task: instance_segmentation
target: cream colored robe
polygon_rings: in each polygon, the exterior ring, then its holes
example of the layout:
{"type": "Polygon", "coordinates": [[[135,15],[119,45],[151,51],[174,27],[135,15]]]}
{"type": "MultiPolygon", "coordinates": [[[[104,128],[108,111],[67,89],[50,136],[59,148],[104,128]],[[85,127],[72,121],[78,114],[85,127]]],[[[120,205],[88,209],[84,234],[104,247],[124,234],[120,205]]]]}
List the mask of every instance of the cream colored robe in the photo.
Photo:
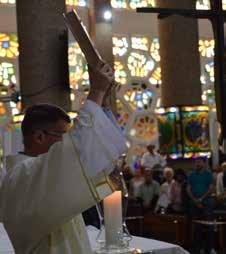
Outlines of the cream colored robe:
{"type": "Polygon", "coordinates": [[[8,158],[7,167],[8,173],[4,179],[0,194],[1,195],[0,216],[14,247],[16,254],[90,254],[92,252],[82,218],[81,213],[112,192],[112,187],[106,175],[113,169],[115,161],[126,149],[123,137],[119,131],[104,113],[101,108],[91,101],[87,101],[80,113],[79,119],[72,130],[70,134],[65,134],[63,138],[63,142],[59,142],[53,145],[47,154],[36,157],[30,157],[20,154],[15,157],[8,158]]]}

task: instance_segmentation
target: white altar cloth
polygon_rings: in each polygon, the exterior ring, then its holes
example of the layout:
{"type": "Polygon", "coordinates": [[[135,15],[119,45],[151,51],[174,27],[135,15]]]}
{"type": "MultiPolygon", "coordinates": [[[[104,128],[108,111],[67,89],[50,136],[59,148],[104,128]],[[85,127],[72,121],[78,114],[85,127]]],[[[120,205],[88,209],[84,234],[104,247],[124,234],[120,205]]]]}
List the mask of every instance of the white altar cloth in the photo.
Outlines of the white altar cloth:
{"type": "MultiPolygon", "coordinates": [[[[142,249],[143,251],[147,251],[154,250],[154,254],[189,254],[189,253],[179,246],[155,240],[133,236],[133,238],[130,244],[131,247],[142,249]]],[[[2,223],[0,223],[0,254],[14,254],[14,251],[11,243],[4,228],[2,223]]],[[[91,245],[93,249],[97,248],[96,237],[98,233],[98,229],[95,228],[91,226],[87,227],[89,237],[90,239],[91,245]]]]}

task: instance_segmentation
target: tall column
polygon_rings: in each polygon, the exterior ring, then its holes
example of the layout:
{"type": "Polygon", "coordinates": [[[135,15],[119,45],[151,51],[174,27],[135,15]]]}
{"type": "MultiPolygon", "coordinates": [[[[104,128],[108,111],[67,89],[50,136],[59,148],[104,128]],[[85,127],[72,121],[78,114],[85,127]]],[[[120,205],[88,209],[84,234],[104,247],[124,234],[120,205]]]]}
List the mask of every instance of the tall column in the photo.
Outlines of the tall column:
{"type": "Polygon", "coordinates": [[[65,10],[65,0],[22,0],[17,2],[17,14],[18,34],[20,49],[19,63],[20,67],[20,84],[23,108],[36,103],[53,103],[62,107],[66,110],[70,110],[70,96],[68,70],[68,64],[67,53],[68,43],[66,29],[63,19],[62,14],[65,10]]]}
{"type": "MultiPolygon", "coordinates": [[[[104,11],[108,11],[112,12],[112,8],[111,5],[110,0],[93,0],[93,10],[91,17],[92,23],[90,27],[91,27],[91,34],[95,36],[94,37],[95,44],[100,54],[104,59],[104,60],[110,64],[113,69],[114,67],[114,61],[112,49],[113,45],[112,40],[112,19],[108,20],[104,19],[104,11]]],[[[107,104],[112,107],[113,112],[116,112],[116,108],[115,91],[111,91],[111,93],[108,97],[107,104]]]]}
{"type": "MultiPolygon", "coordinates": [[[[174,15],[175,16],[166,17],[160,20],[159,21],[160,52],[161,58],[162,82],[161,94],[162,104],[165,107],[171,106],[192,105],[200,105],[201,103],[200,65],[200,58],[198,50],[198,25],[196,19],[183,17],[174,15]]],[[[174,8],[193,9],[195,8],[196,0],[157,0],[158,7],[167,8],[174,8]]]]}

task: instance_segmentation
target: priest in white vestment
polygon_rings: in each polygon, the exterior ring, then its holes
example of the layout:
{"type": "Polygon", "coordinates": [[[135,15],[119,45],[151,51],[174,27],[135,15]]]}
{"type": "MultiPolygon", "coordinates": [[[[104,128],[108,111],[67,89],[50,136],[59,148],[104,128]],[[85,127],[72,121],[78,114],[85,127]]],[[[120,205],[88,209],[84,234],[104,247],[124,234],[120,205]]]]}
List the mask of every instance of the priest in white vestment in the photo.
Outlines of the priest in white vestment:
{"type": "Polygon", "coordinates": [[[113,189],[108,174],[113,170],[115,162],[126,149],[124,140],[119,130],[101,108],[102,102],[106,92],[114,78],[113,72],[107,63],[102,66],[98,66],[96,70],[90,71],[91,87],[87,100],[80,111],[79,116],[72,128],[67,132],[69,122],[62,110],[54,106],[44,104],[34,106],[28,109],[22,124],[25,148],[24,153],[8,158],[6,163],[7,171],[0,192],[0,221],[2,220],[15,250],[16,254],[91,254],[92,252],[85,228],[81,213],[95,204],[108,195],[112,193],[113,189]],[[50,122],[58,112],[60,117],[54,123],[50,122]],[[29,125],[29,121],[33,121],[34,125],[29,125]],[[39,121],[36,119],[42,119],[44,113],[44,120],[39,121]],[[37,117],[34,119],[35,113],[37,117]]]}

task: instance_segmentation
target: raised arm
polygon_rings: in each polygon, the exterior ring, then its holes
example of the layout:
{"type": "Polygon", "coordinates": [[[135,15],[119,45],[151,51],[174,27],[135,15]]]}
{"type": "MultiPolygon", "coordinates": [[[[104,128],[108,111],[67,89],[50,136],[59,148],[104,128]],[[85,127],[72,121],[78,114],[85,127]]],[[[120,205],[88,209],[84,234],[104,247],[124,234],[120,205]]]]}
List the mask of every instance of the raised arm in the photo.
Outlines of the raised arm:
{"type": "Polygon", "coordinates": [[[95,83],[91,83],[91,91],[87,101],[80,112],[79,117],[70,133],[64,135],[62,142],[55,143],[46,154],[37,157],[29,158],[17,165],[6,178],[4,183],[3,219],[8,232],[13,232],[12,237],[20,235],[20,240],[35,242],[39,241],[42,236],[48,234],[60,225],[95,204],[99,200],[112,192],[111,186],[107,184],[103,184],[106,180],[106,174],[110,173],[114,166],[115,161],[124,153],[126,148],[123,137],[118,128],[113,125],[100,106],[102,102],[102,90],[105,79],[107,89],[109,87],[107,79],[100,70],[95,78],[95,83]],[[97,79],[98,77],[99,83],[97,84],[97,79]]]}

